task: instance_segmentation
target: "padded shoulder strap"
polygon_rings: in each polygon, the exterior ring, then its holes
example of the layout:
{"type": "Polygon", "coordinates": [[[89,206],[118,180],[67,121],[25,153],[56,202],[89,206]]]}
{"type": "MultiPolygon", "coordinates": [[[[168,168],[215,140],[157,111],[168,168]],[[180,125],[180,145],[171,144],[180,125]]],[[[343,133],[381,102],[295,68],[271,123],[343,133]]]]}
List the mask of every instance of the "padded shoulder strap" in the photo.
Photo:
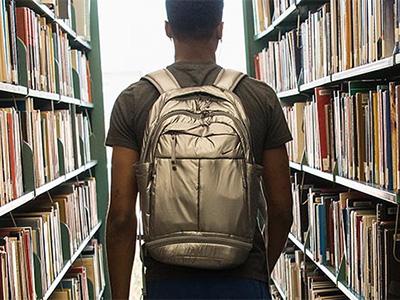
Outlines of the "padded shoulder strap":
{"type": "Polygon", "coordinates": [[[163,69],[149,74],[143,77],[143,78],[147,80],[154,85],[161,95],[162,94],[171,90],[180,88],[179,84],[171,72],[166,69],[163,69]]]}
{"type": "Polygon", "coordinates": [[[222,69],[218,75],[214,83],[214,85],[220,88],[231,91],[232,93],[239,83],[246,75],[240,72],[234,70],[226,69],[222,69]]]}

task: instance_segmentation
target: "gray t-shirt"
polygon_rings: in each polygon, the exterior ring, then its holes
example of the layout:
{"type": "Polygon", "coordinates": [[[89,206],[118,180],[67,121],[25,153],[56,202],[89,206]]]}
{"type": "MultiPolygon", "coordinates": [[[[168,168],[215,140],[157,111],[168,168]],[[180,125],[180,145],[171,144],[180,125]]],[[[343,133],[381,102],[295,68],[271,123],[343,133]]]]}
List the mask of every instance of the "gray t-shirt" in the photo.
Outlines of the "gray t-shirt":
{"type": "MultiPolygon", "coordinates": [[[[245,110],[250,122],[250,131],[255,159],[258,164],[262,164],[263,150],[280,147],[292,139],[279,101],[273,90],[264,83],[245,76],[234,91],[242,101],[245,110]]],[[[106,141],[106,146],[119,146],[129,148],[140,152],[148,114],[153,104],[157,99],[159,94],[155,87],[146,80],[143,79],[133,84],[123,91],[115,102],[111,117],[110,127],[106,141]]],[[[268,280],[266,262],[265,247],[260,233],[257,232],[252,250],[247,261],[239,267],[231,270],[217,271],[200,270],[166,265],[149,258],[145,260],[148,280],[163,278],[197,276],[219,277],[223,276],[251,278],[264,281],[268,280]]],[[[215,64],[201,64],[175,63],[168,68],[182,87],[197,86],[212,84],[222,68],[215,64]]]]}

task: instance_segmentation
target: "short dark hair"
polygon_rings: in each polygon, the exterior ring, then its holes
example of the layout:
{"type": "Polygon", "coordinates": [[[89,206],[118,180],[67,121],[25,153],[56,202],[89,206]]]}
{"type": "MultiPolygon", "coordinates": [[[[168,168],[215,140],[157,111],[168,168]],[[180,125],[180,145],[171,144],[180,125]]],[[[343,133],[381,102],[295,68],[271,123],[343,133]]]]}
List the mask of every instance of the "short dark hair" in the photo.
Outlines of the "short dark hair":
{"type": "Polygon", "coordinates": [[[222,20],[224,1],[222,0],[166,0],[166,7],[168,20],[172,28],[174,35],[179,39],[206,39],[211,38],[214,30],[222,20]]]}

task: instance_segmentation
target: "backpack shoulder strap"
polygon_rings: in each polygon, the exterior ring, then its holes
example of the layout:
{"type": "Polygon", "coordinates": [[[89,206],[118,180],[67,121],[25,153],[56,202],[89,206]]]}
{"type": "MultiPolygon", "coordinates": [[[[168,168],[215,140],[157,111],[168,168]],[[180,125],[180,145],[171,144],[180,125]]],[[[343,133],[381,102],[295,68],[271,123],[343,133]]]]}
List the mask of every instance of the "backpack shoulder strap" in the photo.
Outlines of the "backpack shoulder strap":
{"type": "Polygon", "coordinates": [[[145,79],[152,83],[161,95],[162,94],[166,92],[171,90],[180,88],[179,84],[173,75],[170,71],[166,69],[163,69],[149,74],[143,77],[143,79],[145,79]]]}
{"type": "Polygon", "coordinates": [[[233,91],[237,86],[239,83],[246,75],[240,72],[234,70],[228,69],[222,69],[218,75],[214,83],[214,86],[233,92],[233,91]]]}

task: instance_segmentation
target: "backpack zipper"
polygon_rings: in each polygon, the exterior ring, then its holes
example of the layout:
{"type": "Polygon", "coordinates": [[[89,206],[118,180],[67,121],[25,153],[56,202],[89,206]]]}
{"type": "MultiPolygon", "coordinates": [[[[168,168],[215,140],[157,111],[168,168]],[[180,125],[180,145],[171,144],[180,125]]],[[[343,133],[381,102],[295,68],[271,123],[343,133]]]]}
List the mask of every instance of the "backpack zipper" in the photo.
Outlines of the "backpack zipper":
{"type": "Polygon", "coordinates": [[[177,170],[176,153],[177,138],[175,133],[173,134],[172,135],[172,153],[171,158],[172,170],[175,171],[177,170]]]}
{"type": "MultiPolygon", "coordinates": [[[[220,115],[225,116],[231,119],[235,124],[238,128],[240,132],[237,132],[239,136],[242,141],[243,146],[249,145],[247,146],[251,147],[251,146],[247,129],[245,126],[238,118],[234,117],[228,113],[223,111],[204,111],[197,113],[185,110],[178,110],[165,114],[158,122],[159,125],[153,130],[153,134],[151,135],[143,153],[144,153],[144,161],[147,161],[147,157],[149,156],[149,149],[150,145],[154,145],[155,142],[159,137],[163,129],[163,125],[164,121],[173,116],[181,114],[189,116],[198,119],[202,119],[207,117],[211,117],[220,115]]],[[[250,151],[252,149],[245,149],[245,153],[247,152],[250,154],[249,161],[253,160],[250,151]]],[[[151,151],[153,156],[154,151],[151,151]]]]}

